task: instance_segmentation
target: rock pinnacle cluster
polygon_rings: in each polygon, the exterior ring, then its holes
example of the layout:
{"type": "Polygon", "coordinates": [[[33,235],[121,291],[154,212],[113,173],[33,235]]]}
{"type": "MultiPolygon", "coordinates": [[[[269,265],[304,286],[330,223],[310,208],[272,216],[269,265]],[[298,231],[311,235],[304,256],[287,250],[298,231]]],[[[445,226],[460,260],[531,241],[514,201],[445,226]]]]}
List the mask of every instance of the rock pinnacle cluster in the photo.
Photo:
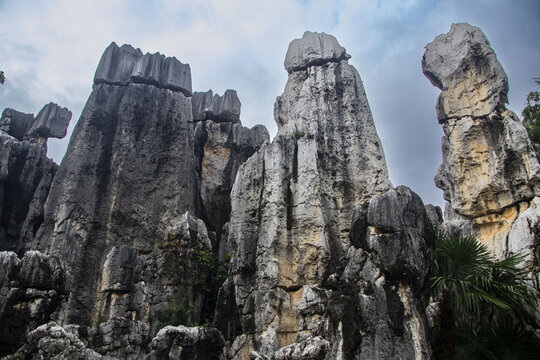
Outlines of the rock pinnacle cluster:
{"type": "Polygon", "coordinates": [[[444,129],[443,162],[435,180],[447,200],[444,223],[439,208],[424,205],[419,196],[405,186],[394,187],[389,180],[384,153],[359,72],[348,62],[351,57],[331,34],[307,32],[290,43],[283,63],[289,77],[273,108],[278,134],[271,140],[265,126],[242,127],[240,94],[230,88],[222,94],[192,90],[191,67],[175,58],[113,43],[105,50],[95,72],[93,89],[71,137],[65,157],[59,166],[46,156],[46,138],[65,136],[72,112],[51,102],[35,116],[6,108],[0,120],[0,351],[1,359],[233,359],[237,360],[366,359],[430,359],[431,355],[426,308],[434,223],[450,231],[475,235],[499,257],[510,251],[523,251],[533,260],[539,224],[539,165],[526,132],[516,115],[505,109],[509,81],[482,31],[467,24],[457,24],[428,45],[421,65],[428,79],[442,91],[437,104],[437,116],[444,129]]]}

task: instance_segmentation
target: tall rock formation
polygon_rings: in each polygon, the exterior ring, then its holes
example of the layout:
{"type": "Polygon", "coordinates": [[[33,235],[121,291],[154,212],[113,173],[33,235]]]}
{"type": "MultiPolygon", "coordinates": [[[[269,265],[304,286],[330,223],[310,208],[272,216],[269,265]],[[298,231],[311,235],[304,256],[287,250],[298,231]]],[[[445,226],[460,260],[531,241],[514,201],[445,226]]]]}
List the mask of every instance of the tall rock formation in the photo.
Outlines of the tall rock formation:
{"type": "MultiPolygon", "coordinates": [[[[67,262],[73,277],[65,323],[90,324],[91,317],[98,315],[94,308],[97,301],[103,294],[99,289],[106,288],[107,278],[102,277],[107,255],[116,246],[126,245],[134,248],[134,256],[150,253],[159,241],[166,239],[167,233],[187,210],[195,215],[198,206],[197,183],[193,153],[193,132],[191,102],[191,77],[189,67],[174,58],[166,58],[159,54],[145,54],[127,45],[119,47],[113,42],[103,54],[95,75],[93,91],[74,130],[67,152],[54,180],[45,207],[45,220],[36,237],[35,248],[59,256],[67,262]]],[[[122,284],[115,295],[121,296],[131,284],[122,284]]]]}
{"type": "Polygon", "coordinates": [[[422,286],[427,270],[426,242],[430,240],[427,217],[421,200],[406,188],[391,189],[381,143],[377,135],[359,73],[346,61],[349,57],[333,36],[308,32],[290,44],[285,61],[289,77],[283,94],[276,100],[274,114],[279,130],[274,142],[266,144],[240,167],[232,191],[232,208],[228,240],[231,256],[231,275],[221,289],[214,323],[232,343],[228,357],[238,359],[275,357],[282,359],[305,358],[336,359],[369,358],[428,358],[421,303],[418,299],[418,291],[422,286]]]}
{"type": "Polygon", "coordinates": [[[480,29],[465,23],[452,25],[448,33],[437,36],[434,41],[428,44],[422,62],[423,71],[430,81],[441,90],[437,105],[437,115],[445,134],[442,140],[443,161],[435,178],[436,185],[443,190],[446,202],[445,227],[448,231],[475,236],[486,245],[496,257],[501,258],[510,251],[526,254],[529,261],[533,261],[538,271],[539,252],[540,206],[540,167],[527,133],[516,115],[504,107],[507,101],[508,83],[507,77],[487,39],[480,29]]]}
{"type": "MultiPolygon", "coordinates": [[[[200,322],[203,310],[213,313],[214,301],[209,300],[212,291],[216,292],[214,254],[219,250],[219,233],[223,224],[229,220],[230,208],[229,194],[238,167],[269,138],[265,127],[243,128],[240,122],[240,102],[234,90],[227,91],[224,97],[213,96],[204,120],[194,127],[193,120],[191,77],[189,65],[159,54],[146,54],[128,45],[118,46],[113,42],[106,50],[96,70],[93,91],[74,130],[67,152],[54,180],[45,205],[44,220],[32,244],[33,248],[64,260],[71,275],[68,304],[58,320],[64,324],[95,325],[112,318],[127,318],[145,322],[153,334],[163,323],[165,314],[187,307],[184,322],[200,322]]],[[[45,130],[49,114],[66,115],[58,109],[46,107],[40,114],[38,124],[29,128],[32,134],[57,134],[58,129],[45,130]]]]}
{"type": "Polygon", "coordinates": [[[241,105],[236,92],[228,89],[223,96],[214,95],[211,90],[207,92],[194,92],[192,99],[193,107],[193,116],[195,123],[195,149],[197,161],[197,169],[200,180],[200,191],[202,216],[208,226],[219,235],[224,224],[229,221],[230,213],[230,194],[239,166],[255,153],[265,141],[269,141],[269,134],[264,126],[258,125],[250,129],[242,126],[239,118],[241,105]]]}
{"type": "Polygon", "coordinates": [[[11,250],[21,254],[30,248],[36,232],[43,220],[44,204],[48,194],[51,183],[58,166],[46,156],[47,150],[47,138],[52,137],[63,138],[66,134],[67,129],[72,113],[66,108],[61,108],[52,102],[43,107],[36,118],[31,114],[25,114],[9,108],[4,110],[0,119],[0,250],[11,250]]]}

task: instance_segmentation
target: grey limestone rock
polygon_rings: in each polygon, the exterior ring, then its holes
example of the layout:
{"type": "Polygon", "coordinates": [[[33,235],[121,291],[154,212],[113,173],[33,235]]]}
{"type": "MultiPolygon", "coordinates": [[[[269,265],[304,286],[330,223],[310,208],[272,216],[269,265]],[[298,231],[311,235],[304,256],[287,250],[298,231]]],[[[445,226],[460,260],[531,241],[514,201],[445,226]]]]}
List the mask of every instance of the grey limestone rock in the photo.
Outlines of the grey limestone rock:
{"type": "Polygon", "coordinates": [[[496,56],[483,32],[478,28],[465,23],[452,24],[449,33],[437,36],[434,41],[428,44],[422,60],[422,68],[424,73],[432,83],[442,91],[437,104],[437,112],[439,120],[442,123],[450,118],[459,118],[467,116],[476,117],[487,116],[496,111],[502,112],[507,102],[508,79],[496,56]]]}
{"type": "Polygon", "coordinates": [[[88,348],[88,344],[79,338],[76,333],[72,332],[68,327],[64,328],[55,322],[49,322],[38,327],[27,335],[25,343],[15,354],[4,357],[5,360],[25,360],[29,359],[34,360],[42,359],[61,360],[73,359],[84,360],[96,360],[104,358],[100,354],[88,348]]]}
{"type": "Polygon", "coordinates": [[[284,63],[285,69],[290,73],[294,71],[303,70],[310,66],[317,65],[321,65],[328,62],[338,62],[342,60],[346,60],[350,58],[345,49],[338,42],[335,37],[324,33],[319,33],[306,31],[303,35],[301,39],[294,39],[289,45],[284,63]]]}
{"type": "Polygon", "coordinates": [[[187,96],[191,96],[192,89],[191,80],[191,71],[189,65],[182,63],[174,57],[166,57],[158,53],[154,54],[143,54],[140,49],[135,49],[131,46],[126,44],[119,47],[113,41],[105,51],[98,66],[94,79],[94,84],[99,84],[120,85],[124,86],[132,83],[138,83],[154,85],[160,88],[183,92],[187,96]]]}
{"type": "Polygon", "coordinates": [[[0,130],[0,250],[10,250],[18,252],[23,252],[31,247],[36,232],[43,220],[45,201],[58,166],[46,156],[46,148],[38,143],[26,140],[20,141],[0,130]]]}
{"type": "Polygon", "coordinates": [[[232,341],[228,355],[231,359],[270,358],[283,348],[283,356],[314,351],[326,359],[389,359],[398,357],[427,359],[429,354],[424,326],[423,311],[417,290],[424,281],[427,271],[425,251],[429,242],[428,221],[421,199],[406,188],[391,189],[383,153],[359,75],[343,58],[317,62],[290,73],[284,92],[276,101],[274,114],[279,133],[272,142],[265,144],[239,168],[231,194],[232,208],[228,232],[231,265],[230,276],[223,287],[219,303],[236,304],[238,313],[228,319],[218,311],[214,324],[229,337],[238,322],[242,331],[232,341]],[[377,226],[388,232],[375,239],[368,230],[377,226]],[[392,262],[386,267],[382,266],[387,258],[392,262]],[[370,350],[375,347],[382,349],[379,353],[370,350]],[[318,337],[318,346],[310,342],[318,337]],[[360,222],[351,224],[352,216],[360,222]]]}
{"type": "Polygon", "coordinates": [[[215,122],[225,122],[240,123],[240,118],[241,104],[236,91],[229,89],[225,91],[223,97],[217,94],[213,95],[212,89],[207,92],[194,92],[192,97],[193,115],[194,121],[208,120],[212,120],[215,122]]]}
{"type": "Polygon", "coordinates": [[[197,169],[200,180],[200,193],[203,217],[211,230],[221,233],[224,224],[229,221],[230,211],[230,193],[239,167],[260,148],[263,143],[269,140],[269,134],[265,127],[261,125],[256,126],[250,129],[238,123],[218,123],[211,120],[196,122],[195,131],[195,152],[197,159],[197,169]]]}
{"type": "Polygon", "coordinates": [[[134,247],[123,245],[113,247],[107,255],[101,272],[100,289],[97,295],[97,312],[94,316],[94,322],[101,319],[130,318],[148,324],[149,331],[153,334],[168,321],[186,324],[204,322],[203,318],[209,290],[212,266],[212,248],[207,229],[203,221],[187,212],[174,221],[162,238],[156,243],[151,251],[140,251],[134,247]],[[168,319],[163,318],[174,316],[175,312],[181,312],[179,316],[168,319]]]}
{"type": "Polygon", "coordinates": [[[72,114],[66,107],[62,108],[56,104],[51,102],[43,107],[39,112],[31,126],[27,131],[27,135],[30,136],[48,138],[52,137],[61,139],[66,136],[68,126],[72,116],[72,114]]]}
{"type": "Polygon", "coordinates": [[[174,359],[183,360],[225,360],[224,348],[225,344],[223,336],[217,329],[203,327],[167,326],[159,331],[152,340],[151,344],[152,350],[145,359],[148,360],[174,359]]]}
{"type": "Polygon", "coordinates": [[[133,282],[134,270],[136,266],[139,255],[137,249],[124,245],[122,245],[113,247],[106,257],[104,262],[101,283],[101,291],[129,291],[133,282]]]}
{"type": "Polygon", "coordinates": [[[274,356],[275,360],[307,360],[324,359],[329,348],[329,343],[327,340],[320,337],[313,337],[298,343],[292,344],[288,346],[284,347],[277,351],[274,356]]]}
{"type": "Polygon", "coordinates": [[[14,109],[6,108],[2,113],[0,120],[0,130],[12,136],[21,142],[27,131],[31,126],[34,121],[34,115],[20,112],[14,109]]]}
{"type": "Polygon", "coordinates": [[[509,234],[514,222],[527,209],[532,206],[532,199],[540,194],[540,169],[536,155],[525,128],[515,114],[505,109],[508,89],[507,77],[488,41],[480,29],[466,24],[453,24],[449,32],[439,36],[427,46],[422,63],[424,73],[432,83],[442,91],[438,101],[437,114],[445,133],[442,142],[443,161],[435,178],[436,186],[442,189],[447,202],[444,227],[449,232],[475,236],[488,247],[496,257],[501,258],[510,250],[509,234]]]}
{"type": "Polygon", "coordinates": [[[128,319],[121,317],[115,317],[105,322],[100,323],[96,332],[93,337],[93,346],[96,351],[110,359],[118,359],[135,360],[144,359],[147,353],[147,347],[150,341],[150,328],[144,323],[140,321],[128,319]]]}
{"type": "Polygon", "coordinates": [[[376,253],[378,261],[385,274],[391,277],[406,279],[409,285],[417,291],[423,288],[429,269],[428,247],[431,245],[434,235],[422,201],[419,196],[406,187],[399,186],[384,194],[375,196],[370,200],[367,216],[368,232],[367,251],[376,253]]]}
{"type": "Polygon", "coordinates": [[[430,204],[426,204],[425,207],[426,213],[430,222],[431,222],[432,226],[436,227],[441,228],[444,220],[443,221],[443,216],[441,208],[437,206],[430,204]]]}
{"type": "Polygon", "coordinates": [[[0,269],[2,273],[0,277],[0,324],[0,356],[15,352],[21,345],[27,332],[31,331],[38,326],[54,319],[58,319],[62,307],[66,302],[68,294],[67,289],[70,276],[65,265],[57,258],[34,251],[29,251],[20,259],[12,252],[0,252],[0,269]]]}
{"type": "Polygon", "coordinates": [[[126,86],[96,84],[74,131],[64,159],[53,182],[45,207],[44,220],[36,236],[35,246],[51,254],[57,254],[65,259],[74,276],[66,321],[88,326],[100,286],[102,266],[107,254],[115,246],[126,245],[148,253],[166,234],[167,229],[187,211],[195,212],[198,206],[197,183],[193,150],[194,145],[191,102],[183,93],[144,84],[132,83],[126,86]]]}

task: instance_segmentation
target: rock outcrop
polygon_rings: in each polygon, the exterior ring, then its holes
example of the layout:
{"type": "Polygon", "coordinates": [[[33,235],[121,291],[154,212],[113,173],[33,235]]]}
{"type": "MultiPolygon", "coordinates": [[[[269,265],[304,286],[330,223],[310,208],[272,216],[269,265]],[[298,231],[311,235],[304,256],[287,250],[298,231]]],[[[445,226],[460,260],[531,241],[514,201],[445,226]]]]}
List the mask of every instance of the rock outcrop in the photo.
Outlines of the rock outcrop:
{"type": "Polygon", "coordinates": [[[0,119],[0,130],[5,133],[6,133],[20,141],[22,141],[28,130],[32,125],[34,121],[34,115],[20,112],[13,109],[5,108],[0,119]]]}
{"type": "Polygon", "coordinates": [[[426,242],[430,239],[425,211],[421,200],[406,189],[393,190],[389,181],[382,147],[377,135],[360,77],[357,72],[347,61],[345,50],[330,35],[306,33],[302,40],[292,41],[284,63],[290,74],[283,94],[276,100],[274,114],[279,130],[274,142],[266,144],[240,167],[232,191],[232,210],[228,233],[228,244],[231,255],[231,275],[222,288],[219,303],[228,308],[233,304],[237,306],[238,319],[221,314],[219,305],[214,323],[232,342],[228,357],[236,359],[286,357],[294,353],[316,353],[327,359],[372,358],[390,358],[405,354],[407,358],[428,358],[428,352],[418,291],[422,286],[427,270],[426,242]],[[356,217],[362,224],[352,224],[353,214],[358,207],[365,212],[356,217]],[[360,233],[353,236],[352,228],[360,233]]]}
{"type": "Polygon", "coordinates": [[[251,128],[243,127],[240,123],[222,122],[210,118],[203,121],[197,122],[195,126],[195,149],[197,160],[197,169],[200,180],[200,192],[202,216],[211,230],[220,234],[224,224],[229,221],[231,205],[230,194],[239,167],[260,148],[263,143],[269,140],[269,134],[265,127],[261,125],[251,128]]]}
{"type": "Polygon", "coordinates": [[[197,176],[193,153],[194,144],[191,102],[186,94],[191,92],[189,66],[181,64],[178,60],[155,54],[144,54],[127,45],[118,48],[113,42],[106,50],[97,69],[93,91],[74,130],[67,152],[54,180],[45,207],[45,219],[36,236],[35,247],[51,254],[55,254],[65,259],[73,275],[65,322],[87,325],[97,316],[96,306],[100,291],[108,280],[101,275],[108,254],[116,246],[126,245],[135,248],[137,254],[149,254],[157,243],[166,237],[168,231],[187,211],[196,215],[198,204],[197,176]]]}
{"type": "Polygon", "coordinates": [[[126,44],[119,47],[113,42],[105,51],[97,68],[94,79],[94,84],[104,84],[125,86],[134,83],[153,85],[159,88],[182,92],[186,96],[191,96],[192,91],[191,74],[190,65],[181,63],[174,57],[166,57],[158,53],[154,54],[147,53],[143,55],[142,51],[126,44]]]}
{"type": "MultiPolygon", "coordinates": [[[[73,134],[66,154],[51,185],[51,191],[43,197],[40,222],[34,226],[30,243],[34,249],[62,258],[72,276],[68,286],[69,298],[59,317],[61,323],[94,326],[114,318],[144,322],[152,335],[167,322],[199,323],[212,318],[217,292],[217,254],[221,229],[229,219],[230,211],[229,195],[238,167],[270,137],[262,125],[251,129],[243,128],[239,119],[240,103],[234,90],[228,90],[223,97],[215,95],[204,117],[194,128],[189,66],[158,54],[144,54],[128,45],[119,47],[112,43],[105,51],[96,72],[93,90],[73,134]],[[163,319],[172,314],[174,319],[163,319]]],[[[56,118],[64,116],[63,110],[50,106],[43,109],[37,119],[42,119],[32,132],[43,134],[42,128],[56,112],[56,118]]],[[[57,131],[51,128],[49,135],[57,131]]]]}
{"type": "Polygon", "coordinates": [[[223,122],[240,123],[240,117],[241,103],[235,90],[227,89],[222,97],[217,94],[213,95],[212,89],[207,92],[194,92],[192,97],[193,115],[194,121],[211,120],[215,122],[223,122]]]}
{"type": "Polygon", "coordinates": [[[68,359],[91,360],[99,360],[103,358],[100,354],[89,348],[87,343],[79,338],[78,330],[79,326],[68,326],[65,328],[55,322],[51,322],[38,327],[27,335],[25,344],[13,355],[7,356],[3,359],[7,360],[46,359],[57,360],[68,359]]]}
{"type": "Polygon", "coordinates": [[[488,247],[494,255],[500,258],[510,251],[521,250],[532,260],[532,254],[538,243],[535,237],[538,216],[537,197],[540,193],[540,168],[532,145],[525,129],[515,114],[504,108],[507,101],[508,80],[488,41],[480,29],[467,24],[453,24],[448,34],[439,35],[426,48],[422,63],[424,73],[433,84],[441,89],[437,107],[437,115],[445,133],[442,141],[443,161],[435,178],[436,185],[443,190],[447,204],[445,212],[445,228],[452,232],[459,232],[465,235],[474,235],[488,247]],[[512,234],[521,233],[519,241],[512,234]]]}
{"type": "Polygon", "coordinates": [[[224,348],[225,342],[221,333],[214,328],[202,327],[193,327],[189,328],[184,326],[167,326],[159,331],[151,343],[152,350],[145,359],[148,360],[164,360],[168,359],[189,360],[225,360],[224,348]]]}
{"type": "Polygon", "coordinates": [[[0,324],[0,356],[15,352],[22,343],[27,332],[60,316],[60,312],[68,297],[68,287],[70,276],[65,265],[57,258],[34,251],[28,251],[20,260],[14,252],[0,252],[0,324]]]}
{"type": "Polygon", "coordinates": [[[315,65],[322,65],[329,62],[339,62],[342,60],[347,60],[351,57],[346,52],[345,48],[343,48],[333,36],[323,33],[318,33],[306,31],[303,35],[301,39],[294,39],[289,45],[284,63],[285,69],[290,73],[300,70],[305,70],[309,67],[315,65]]]}
{"type": "Polygon", "coordinates": [[[23,253],[30,248],[36,232],[43,220],[44,204],[57,169],[57,165],[47,157],[46,139],[50,137],[62,138],[66,135],[67,127],[71,118],[71,112],[66,108],[62,108],[51,102],[43,108],[35,120],[32,114],[25,114],[9,108],[4,110],[0,119],[0,250],[9,250],[23,253]]]}
{"type": "Polygon", "coordinates": [[[61,139],[66,136],[68,126],[72,116],[72,113],[67,108],[63,108],[51,102],[43,107],[40,111],[30,127],[27,131],[27,136],[32,136],[46,138],[50,138],[52,137],[61,139]]]}
{"type": "MultiPolygon", "coordinates": [[[[350,57],[331,35],[306,32],[302,38],[291,42],[284,63],[289,76],[283,94],[276,99],[274,114],[279,133],[271,143],[265,127],[244,128],[240,121],[240,101],[234,89],[222,94],[192,92],[190,66],[160,54],[145,54],[131,46],[111,44],[103,55],[95,75],[93,90],[75,128],[65,157],[58,169],[45,157],[45,138],[63,134],[70,112],[53,104],[47,105],[36,118],[7,109],[0,123],[2,143],[0,181],[2,187],[2,247],[20,252],[0,252],[0,320],[5,323],[1,352],[10,358],[149,359],[425,359],[429,358],[421,293],[429,271],[428,250],[433,236],[427,212],[420,198],[406,187],[393,188],[389,180],[381,142],[378,138],[360,76],[348,62],[350,57]],[[12,198],[22,192],[22,200],[12,198]]],[[[513,228],[516,237],[526,230],[520,223],[513,228]]],[[[529,220],[539,219],[533,211],[524,212],[529,220]]]]}

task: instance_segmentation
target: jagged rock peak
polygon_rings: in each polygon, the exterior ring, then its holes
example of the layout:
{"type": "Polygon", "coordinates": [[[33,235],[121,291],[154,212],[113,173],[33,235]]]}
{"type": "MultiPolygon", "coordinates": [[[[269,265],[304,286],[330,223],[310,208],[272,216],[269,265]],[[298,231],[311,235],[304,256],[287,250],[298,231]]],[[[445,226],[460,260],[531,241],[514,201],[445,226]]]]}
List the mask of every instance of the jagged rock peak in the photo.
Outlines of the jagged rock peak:
{"type": "Polygon", "coordinates": [[[223,97],[217,94],[213,94],[212,90],[205,92],[194,92],[192,98],[193,117],[194,121],[212,120],[216,122],[225,122],[240,123],[241,102],[238,97],[236,90],[229,89],[225,91],[223,97]]]}
{"type": "Polygon", "coordinates": [[[290,73],[294,71],[302,70],[314,65],[322,65],[329,62],[337,62],[341,60],[346,60],[350,58],[345,49],[338,42],[334,36],[323,33],[319,33],[306,31],[303,35],[301,39],[294,39],[289,45],[284,63],[285,69],[290,73]]]}
{"type": "Polygon", "coordinates": [[[147,53],[143,55],[142,51],[126,44],[118,47],[116,43],[112,42],[103,54],[95,74],[94,83],[97,84],[126,85],[130,83],[142,83],[181,92],[190,97],[192,92],[191,72],[189,64],[184,64],[174,57],[166,57],[159,53],[151,54],[147,53]]]}
{"type": "Polygon", "coordinates": [[[18,111],[10,108],[5,108],[0,119],[0,130],[14,137],[18,140],[22,140],[27,130],[31,125],[34,120],[33,114],[29,114],[18,111]]]}
{"type": "Polygon", "coordinates": [[[38,114],[27,133],[30,136],[37,136],[45,138],[49,138],[52,137],[61,139],[66,136],[68,126],[72,116],[72,113],[65,107],[63,108],[52,102],[43,107],[38,114]]]}
{"type": "Polygon", "coordinates": [[[53,137],[61,139],[66,135],[68,126],[73,114],[67,108],[63,108],[52,102],[43,107],[39,112],[36,118],[31,114],[24,113],[13,109],[7,108],[4,110],[0,119],[0,130],[5,132],[20,141],[29,137],[31,138],[36,137],[48,138],[53,137]]]}
{"type": "Polygon", "coordinates": [[[503,112],[507,102],[508,80],[506,75],[487,39],[480,28],[465,23],[452,24],[449,33],[437,36],[432,42],[427,45],[422,61],[422,68],[424,73],[432,83],[442,91],[437,104],[437,116],[441,123],[450,118],[469,116],[475,117],[486,116],[495,111],[503,112]]]}

